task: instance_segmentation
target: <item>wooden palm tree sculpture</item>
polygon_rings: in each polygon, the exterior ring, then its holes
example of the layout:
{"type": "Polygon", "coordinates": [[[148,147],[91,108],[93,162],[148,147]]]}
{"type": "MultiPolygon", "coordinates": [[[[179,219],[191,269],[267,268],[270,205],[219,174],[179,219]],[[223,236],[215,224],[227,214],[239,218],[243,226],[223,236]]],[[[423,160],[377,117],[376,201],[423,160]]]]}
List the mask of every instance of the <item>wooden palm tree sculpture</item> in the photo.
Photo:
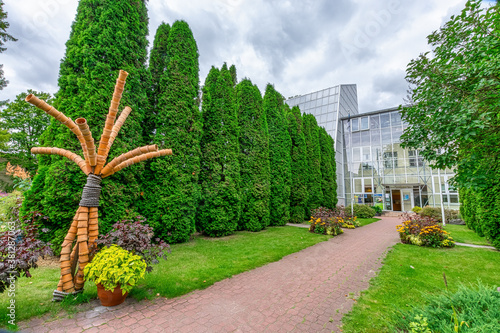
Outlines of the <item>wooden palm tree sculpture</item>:
{"type": "Polygon", "coordinates": [[[127,72],[120,70],[119,76],[116,83],[111,103],[97,152],[94,143],[87,121],[83,118],[79,118],[74,122],[50,105],[31,94],[26,97],[26,101],[41,109],[70,129],[77,137],[81,145],[84,156],[83,160],[79,155],[64,149],[47,147],[35,147],[30,151],[34,154],[53,154],[63,156],[75,162],[87,176],[87,182],[83,189],[82,198],[70,228],[63,242],[60,259],[61,273],[59,284],[54,292],[54,300],[58,301],[70,294],[74,294],[82,291],[84,284],[83,270],[89,261],[89,251],[95,246],[95,242],[98,236],[98,214],[99,198],[101,190],[101,180],[130,165],[156,157],[169,155],[173,154],[171,149],[158,150],[157,145],[149,145],[132,150],[115,158],[105,166],[106,160],[110,149],[120,129],[131,111],[130,107],[125,107],[115,124],[116,116],[124,88],[127,72]]]}

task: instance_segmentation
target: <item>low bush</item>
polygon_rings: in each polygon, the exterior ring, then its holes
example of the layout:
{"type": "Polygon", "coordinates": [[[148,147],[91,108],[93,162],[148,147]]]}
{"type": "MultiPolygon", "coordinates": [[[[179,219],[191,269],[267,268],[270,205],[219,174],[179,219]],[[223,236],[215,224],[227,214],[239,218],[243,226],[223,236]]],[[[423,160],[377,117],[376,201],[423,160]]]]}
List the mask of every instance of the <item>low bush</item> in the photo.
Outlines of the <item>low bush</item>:
{"type": "Polygon", "coordinates": [[[412,208],[412,211],[418,214],[419,213],[422,211],[422,208],[418,206],[416,206],[412,208]]]}
{"type": "MultiPolygon", "coordinates": [[[[442,222],[442,212],[440,207],[434,207],[426,206],[420,211],[420,215],[433,218],[439,222],[442,222]]],[[[462,219],[459,210],[445,209],[444,208],[444,212],[446,221],[462,219]]]]}
{"type": "MultiPolygon", "coordinates": [[[[373,207],[365,205],[354,204],[353,208],[354,216],[358,217],[359,218],[372,218],[376,215],[376,211],[373,207]]],[[[349,206],[348,205],[345,209],[345,210],[350,213],[353,207],[349,206]]]]}
{"type": "Polygon", "coordinates": [[[377,215],[379,215],[383,212],[383,208],[380,206],[377,205],[372,207],[375,211],[377,215]]]}
{"type": "Polygon", "coordinates": [[[418,215],[413,215],[403,214],[403,224],[396,227],[400,235],[401,242],[405,244],[411,244],[420,246],[439,247],[453,247],[455,243],[449,233],[442,229],[436,220],[429,217],[418,215]]]}
{"type": "Polygon", "coordinates": [[[476,288],[472,288],[461,285],[456,293],[452,293],[447,291],[443,294],[439,295],[424,295],[427,305],[421,308],[417,308],[402,313],[396,320],[398,329],[405,332],[440,332],[444,333],[465,332],[500,332],[500,294],[495,288],[487,287],[479,283],[476,288]]]}
{"type": "MultiPolygon", "coordinates": [[[[146,219],[140,215],[136,215],[133,219],[122,220],[114,224],[112,230],[108,233],[102,236],[96,241],[99,248],[109,247],[115,244],[124,249],[140,256],[146,263],[148,272],[152,271],[152,264],[157,264],[160,258],[167,259],[166,252],[170,252],[170,246],[158,238],[153,240],[154,233],[153,228],[146,224],[146,219]]],[[[92,253],[96,253],[97,249],[93,249],[92,253]]]]}

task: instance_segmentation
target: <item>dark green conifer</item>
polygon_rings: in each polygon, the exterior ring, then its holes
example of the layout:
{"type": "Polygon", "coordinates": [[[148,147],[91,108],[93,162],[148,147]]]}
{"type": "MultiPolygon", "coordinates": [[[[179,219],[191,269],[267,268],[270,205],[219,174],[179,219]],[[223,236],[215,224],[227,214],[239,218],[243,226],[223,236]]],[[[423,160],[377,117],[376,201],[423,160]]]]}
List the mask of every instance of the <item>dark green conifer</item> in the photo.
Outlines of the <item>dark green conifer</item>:
{"type": "Polygon", "coordinates": [[[320,167],[321,159],[321,152],[319,142],[319,135],[318,131],[319,127],[313,114],[304,114],[303,118],[304,120],[304,129],[307,146],[307,160],[309,165],[308,176],[308,194],[307,207],[304,213],[305,218],[309,218],[311,214],[311,210],[320,207],[323,201],[321,166],[320,167]]]}
{"type": "MultiPolygon", "coordinates": [[[[160,55],[158,59],[163,59],[166,63],[162,65],[161,61],[156,65],[156,69],[151,71],[156,85],[159,89],[158,102],[154,119],[155,128],[154,143],[173,150],[173,155],[167,159],[156,159],[147,165],[144,195],[142,203],[143,213],[153,227],[157,235],[169,242],[182,242],[187,241],[195,230],[195,216],[197,203],[199,196],[198,176],[200,164],[200,154],[199,143],[201,132],[201,115],[198,108],[199,76],[198,49],[189,25],[183,21],[176,21],[167,33],[157,34],[160,39],[156,45],[167,49],[166,55],[157,50],[160,55]],[[165,41],[160,40],[168,34],[165,48],[165,41]],[[161,67],[163,71],[160,76],[161,67]]],[[[162,31],[168,30],[165,26],[162,31]]]]}
{"type": "Polygon", "coordinates": [[[234,232],[237,228],[240,215],[240,178],[238,132],[238,122],[235,105],[235,94],[233,86],[233,80],[225,63],[220,71],[213,66],[207,78],[203,90],[203,98],[202,111],[204,128],[200,146],[202,155],[200,179],[201,189],[201,198],[198,210],[197,225],[200,231],[207,235],[215,237],[228,235],[234,232]]]}
{"type": "Polygon", "coordinates": [[[232,78],[233,84],[233,86],[236,86],[238,82],[237,79],[237,74],[235,65],[234,64],[230,66],[229,70],[232,78]]]}
{"type": "Polygon", "coordinates": [[[304,132],[303,119],[299,108],[296,106],[287,112],[288,128],[292,142],[291,153],[291,178],[290,211],[290,222],[295,223],[304,223],[304,213],[307,208],[308,192],[308,174],[309,170],[307,148],[304,132]]]}
{"type": "Polygon", "coordinates": [[[291,178],[291,159],[290,155],[291,149],[291,141],[287,123],[284,112],[284,99],[282,95],[277,92],[271,84],[267,84],[266,90],[263,103],[268,123],[269,139],[270,172],[271,176],[270,221],[270,225],[284,225],[289,222],[290,216],[290,200],[291,178]]]}
{"type": "Polygon", "coordinates": [[[336,207],[337,199],[336,166],[334,144],[333,138],[328,134],[324,128],[320,127],[319,130],[319,141],[321,153],[321,165],[322,183],[323,201],[322,206],[332,209],[336,207]]]}
{"type": "MultiPolygon", "coordinates": [[[[60,88],[53,106],[74,120],[79,117],[85,118],[97,143],[101,136],[119,70],[126,70],[129,74],[120,107],[130,106],[133,110],[115,141],[107,161],[144,143],[142,125],[147,104],[146,89],[149,83],[146,67],[148,23],[147,11],[145,1],[129,0],[106,1],[100,0],[81,0],[78,6],[76,18],[72,26],[70,37],[66,44],[66,53],[61,62],[58,84],[60,88]]],[[[39,158],[39,168],[44,170],[35,177],[46,177],[43,181],[39,179],[33,180],[39,185],[27,193],[23,213],[36,210],[49,217],[50,227],[53,231],[61,228],[67,230],[80,200],[82,190],[86,177],[75,164],[57,155],[48,155],[39,158]],[[29,197],[43,199],[30,201],[29,197]]],[[[140,196],[138,177],[143,167],[138,164],[102,181],[101,206],[99,212],[100,231],[106,232],[112,224],[137,209],[135,204],[140,196]]],[[[42,145],[64,148],[76,152],[81,152],[80,145],[74,134],[53,118],[50,125],[41,138],[42,145]]]]}
{"type": "Polygon", "coordinates": [[[239,157],[240,167],[242,212],[239,224],[239,229],[253,231],[258,231],[263,229],[269,225],[270,216],[269,209],[270,187],[269,142],[269,138],[266,115],[263,109],[263,102],[261,94],[257,86],[252,84],[249,79],[245,79],[236,86],[236,101],[240,131],[239,136],[239,144],[240,150],[239,157]]]}
{"type": "Polygon", "coordinates": [[[144,120],[143,126],[144,128],[145,138],[148,142],[152,142],[154,140],[155,120],[158,116],[158,102],[160,97],[167,89],[166,82],[162,82],[163,75],[166,71],[166,67],[168,62],[167,53],[167,46],[168,36],[171,26],[162,22],[157,29],[154,40],[152,49],[150,55],[149,65],[148,69],[151,77],[151,88],[149,91],[150,110],[144,120]]]}

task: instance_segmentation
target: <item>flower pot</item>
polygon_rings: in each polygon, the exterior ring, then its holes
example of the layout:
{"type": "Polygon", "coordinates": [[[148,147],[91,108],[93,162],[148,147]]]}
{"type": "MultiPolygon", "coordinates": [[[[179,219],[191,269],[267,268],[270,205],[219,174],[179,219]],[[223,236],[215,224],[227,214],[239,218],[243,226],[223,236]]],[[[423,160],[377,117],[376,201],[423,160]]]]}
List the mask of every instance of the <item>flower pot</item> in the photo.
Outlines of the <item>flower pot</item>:
{"type": "Polygon", "coordinates": [[[128,292],[126,292],[123,296],[122,294],[122,290],[119,284],[113,291],[107,290],[100,284],[97,284],[97,290],[98,296],[101,302],[101,305],[106,306],[115,306],[120,304],[123,303],[128,294],[128,292]]]}

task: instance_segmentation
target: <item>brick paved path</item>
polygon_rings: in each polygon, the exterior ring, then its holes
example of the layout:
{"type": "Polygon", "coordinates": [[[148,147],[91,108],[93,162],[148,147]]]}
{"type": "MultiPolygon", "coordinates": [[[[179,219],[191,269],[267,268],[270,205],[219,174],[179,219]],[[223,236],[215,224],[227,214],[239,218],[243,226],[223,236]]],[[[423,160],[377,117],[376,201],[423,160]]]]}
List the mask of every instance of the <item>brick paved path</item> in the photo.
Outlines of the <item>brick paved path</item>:
{"type": "Polygon", "coordinates": [[[341,316],[351,309],[355,296],[368,287],[368,280],[375,275],[389,247],[398,242],[398,235],[395,228],[400,219],[385,217],[381,221],[353,230],[346,230],[344,234],[285,257],[281,260],[219,282],[206,289],[192,292],[184,296],[172,299],[158,298],[151,301],[136,301],[128,298],[124,304],[111,308],[100,307],[97,299],[92,310],[75,314],[73,318],[47,322],[42,319],[34,319],[29,322],[19,323],[19,327],[25,332],[131,332],[322,332],[339,332],[341,316]]]}

